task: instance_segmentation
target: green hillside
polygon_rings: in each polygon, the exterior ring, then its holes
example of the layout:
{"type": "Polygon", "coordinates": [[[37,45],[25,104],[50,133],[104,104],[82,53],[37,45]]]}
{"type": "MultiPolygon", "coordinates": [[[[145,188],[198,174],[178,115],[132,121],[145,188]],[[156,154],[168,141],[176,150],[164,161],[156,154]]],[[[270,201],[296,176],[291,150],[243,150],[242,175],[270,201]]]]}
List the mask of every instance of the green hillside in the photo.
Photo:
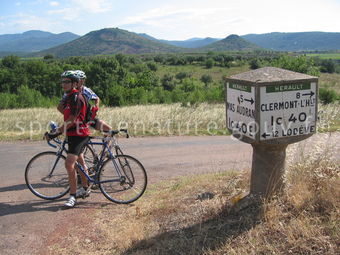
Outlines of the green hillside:
{"type": "Polygon", "coordinates": [[[137,54],[161,52],[177,52],[181,51],[181,48],[164,44],[150,40],[131,32],[116,28],[105,28],[97,31],[93,31],[71,42],[46,50],[42,51],[37,54],[39,56],[43,56],[47,54],[52,54],[57,57],[80,56],[85,56],[121,53],[126,54],[137,54]]]}
{"type": "Polygon", "coordinates": [[[200,51],[250,51],[254,50],[261,49],[261,47],[249,42],[237,35],[230,35],[224,39],[210,44],[206,46],[199,48],[200,51]]]}

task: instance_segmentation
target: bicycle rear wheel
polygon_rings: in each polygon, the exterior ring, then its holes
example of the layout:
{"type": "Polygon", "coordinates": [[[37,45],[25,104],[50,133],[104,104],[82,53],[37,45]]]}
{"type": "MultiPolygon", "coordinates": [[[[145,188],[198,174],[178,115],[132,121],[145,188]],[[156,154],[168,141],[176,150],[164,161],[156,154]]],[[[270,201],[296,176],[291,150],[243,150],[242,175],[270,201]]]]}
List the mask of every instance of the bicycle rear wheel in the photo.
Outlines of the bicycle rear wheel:
{"type": "Polygon", "coordinates": [[[69,192],[69,185],[67,172],[65,168],[65,156],[62,155],[59,157],[56,156],[56,152],[49,151],[38,154],[31,159],[27,165],[25,171],[25,179],[27,186],[33,194],[43,199],[51,200],[59,198],[63,196],[69,192]]]}
{"type": "Polygon", "coordinates": [[[113,202],[121,204],[127,204],[135,201],[141,197],[145,191],[147,184],[147,175],[145,170],[142,164],[136,159],[128,155],[116,155],[115,158],[107,160],[103,165],[99,171],[99,186],[101,191],[107,199],[113,202]]]}

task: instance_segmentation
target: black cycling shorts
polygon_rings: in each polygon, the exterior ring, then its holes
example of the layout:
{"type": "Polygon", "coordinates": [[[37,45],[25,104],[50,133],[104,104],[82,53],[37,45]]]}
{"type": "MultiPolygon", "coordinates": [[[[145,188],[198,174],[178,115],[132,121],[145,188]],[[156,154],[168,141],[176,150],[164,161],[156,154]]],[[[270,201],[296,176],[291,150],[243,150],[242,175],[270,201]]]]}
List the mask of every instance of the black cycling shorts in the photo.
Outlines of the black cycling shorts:
{"type": "Polygon", "coordinates": [[[78,156],[83,152],[85,147],[89,140],[89,138],[88,136],[84,137],[76,136],[68,136],[68,153],[73,154],[78,156]]]}

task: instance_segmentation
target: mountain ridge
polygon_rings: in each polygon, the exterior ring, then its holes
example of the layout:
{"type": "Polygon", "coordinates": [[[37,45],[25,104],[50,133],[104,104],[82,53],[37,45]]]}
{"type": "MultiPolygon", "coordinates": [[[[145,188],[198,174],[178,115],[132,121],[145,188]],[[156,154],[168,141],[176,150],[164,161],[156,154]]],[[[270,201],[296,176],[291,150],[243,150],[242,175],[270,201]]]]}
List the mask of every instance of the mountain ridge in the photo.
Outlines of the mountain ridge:
{"type": "Polygon", "coordinates": [[[159,52],[180,52],[182,49],[173,46],[150,40],[138,35],[138,34],[117,28],[105,28],[100,30],[92,31],[81,37],[70,42],[50,49],[44,50],[37,54],[41,56],[45,54],[53,54],[59,57],[80,56],[84,56],[104,54],[114,54],[118,53],[131,54],[154,53],[159,52]]]}
{"type": "Polygon", "coordinates": [[[280,51],[310,51],[325,50],[323,51],[332,50],[340,50],[340,32],[326,32],[316,31],[314,32],[276,32],[261,34],[249,34],[241,36],[243,38],[264,48],[280,51]]]}
{"type": "Polygon", "coordinates": [[[92,31],[83,36],[79,36],[68,32],[58,34],[37,30],[30,30],[20,34],[8,34],[0,35],[0,56],[15,54],[22,56],[43,56],[47,54],[52,54],[59,57],[105,54],[111,54],[122,53],[131,54],[185,52],[220,51],[235,51],[265,49],[280,51],[302,51],[325,50],[335,50],[340,49],[340,33],[336,32],[301,32],[289,33],[275,32],[263,34],[231,35],[223,39],[211,38],[198,38],[196,37],[181,41],[157,39],[147,34],[136,33],[117,28],[105,28],[96,31],[92,31]],[[47,48],[46,49],[46,42],[53,46],[47,48]]]}
{"type": "Polygon", "coordinates": [[[30,30],[19,34],[8,34],[0,35],[0,51],[4,52],[8,51],[9,52],[31,52],[40,51],[46,49],[65,43],[69,42],[81,36],[74,34],[70,32],[66,32],[55,34],[48,32],[37,30],[30,30]]]}

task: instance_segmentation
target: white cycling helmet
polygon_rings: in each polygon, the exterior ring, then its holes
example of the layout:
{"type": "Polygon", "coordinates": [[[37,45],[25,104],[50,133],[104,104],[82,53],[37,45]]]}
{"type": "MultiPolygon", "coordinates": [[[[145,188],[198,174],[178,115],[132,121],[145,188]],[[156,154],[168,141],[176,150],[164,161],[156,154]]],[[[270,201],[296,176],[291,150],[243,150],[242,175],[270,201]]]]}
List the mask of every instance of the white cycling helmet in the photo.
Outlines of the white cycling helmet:
{"type": "Polygon", "coordinates": [[[75,70],[75,72],[79,79],[86,79],[86,75],[84,71],[80,70],[75,70]]]}
{"type": "Polygon", "coordinates": [[[62,78],[68,78],[72,80],[72,82],[78,82],[80,78],[79,77],[75,71],[70,70],[63,72],[61,75],[62,78]]]}

